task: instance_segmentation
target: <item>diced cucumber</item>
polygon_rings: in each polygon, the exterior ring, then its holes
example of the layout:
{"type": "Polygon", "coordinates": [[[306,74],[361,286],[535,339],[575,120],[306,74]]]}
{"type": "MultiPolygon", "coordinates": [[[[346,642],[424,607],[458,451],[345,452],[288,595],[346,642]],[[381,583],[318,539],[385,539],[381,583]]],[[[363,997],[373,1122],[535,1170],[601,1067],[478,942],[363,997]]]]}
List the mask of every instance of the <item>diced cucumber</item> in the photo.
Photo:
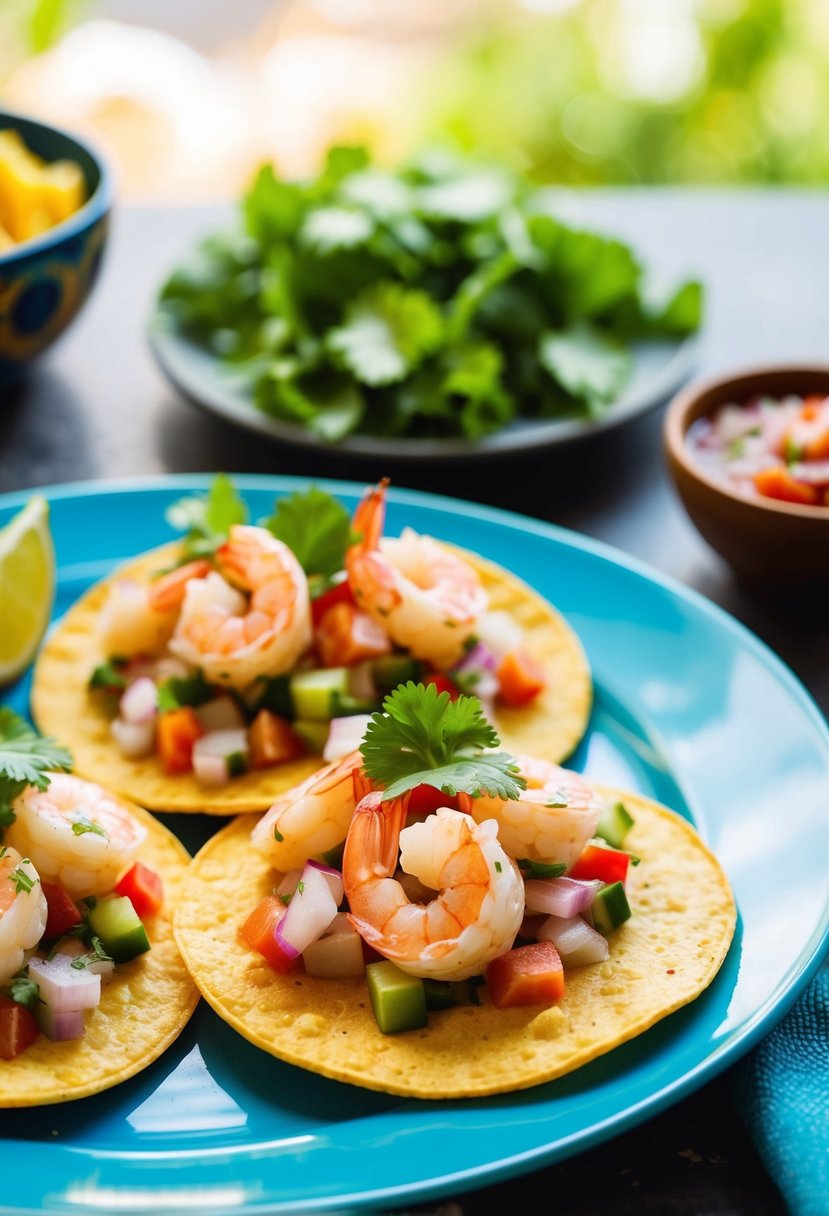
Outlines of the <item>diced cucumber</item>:
{"type": "Polygon", "coordinates": [[[369,964],[365,969],[372,1006],[379,1029],[386,1034],[397,1033],[428,1026],[427,1008],[423,981],[406,973],[389,961],[369,964]]]}
{"type": "Polygon", "coordinates": [[[313,754],[322,755],[329,733],[329,721],[313,721],[296,719],[292,725],[294,731],[313,754]]]}
{"type": "Polygon", "coordinates": [[[371,665],[374,682],[380,692],[387,693],[410,680],[416,683],[420,681],[422,674],[422,664],[409,656],[403,655],[387,655],[374,660],[371,665]]]}
{"type": "Polygon", "coordinates": [[[427,1010],[443,1010],[456,1004],[455,996],[452,983],[427,978],[423,981],[427,1010]]]}
{"type": "Polygon", "coordinates": [[[602,838],[612,847],[622,849],[626,838],[634,823],[634,819],[629,813],[623,803],[617,802],[612,805],[606,805],[599,819],[596,829],[596,835],[602,838]]]}
{"type": "Polygon", "coordinates": [[[607,884],[599,889],[595,896],[591,905],[594,927],[606,936],[620,926],[631,917],[631,911],[627,898],[624,886],[620,880],[611,884],[607,884]]]}
{"type": "Polygon", "coordinates": [[[117,963],[127,962],[150,949],[150,944],[144,925],[138,916],[130,899],[125,896],[116,896],[98,902],[89,914],[89,925],[92,933],[98,937],[106,953],[117,963]]]}
{"type": "MultiPolygon", "coordinates": [[[[294,674],[290,678],[290,691],[295,718],[300,720],[327,721],[336,716],[343,716],[337,706],[338,699],[349,697],[348,670],[345,666],[336,668],[322,668],[294,674]]],[[[366,712],[362,709],[354,712],[366,712]]]]}
{"type": "Polygon", "coordinates": [[[380,709],[381,704],[379,699],[367,699],[355,697],[350,694],[341,695],[335,692],[332,696],[332,718],[369,714],[380,709]]]}
{"type": "Polygon", "coordinates": [[[239,750],[227,756],[226,759],[229,777],[239,776],[247,772],[248,766],[247,755],[239,750]]]}

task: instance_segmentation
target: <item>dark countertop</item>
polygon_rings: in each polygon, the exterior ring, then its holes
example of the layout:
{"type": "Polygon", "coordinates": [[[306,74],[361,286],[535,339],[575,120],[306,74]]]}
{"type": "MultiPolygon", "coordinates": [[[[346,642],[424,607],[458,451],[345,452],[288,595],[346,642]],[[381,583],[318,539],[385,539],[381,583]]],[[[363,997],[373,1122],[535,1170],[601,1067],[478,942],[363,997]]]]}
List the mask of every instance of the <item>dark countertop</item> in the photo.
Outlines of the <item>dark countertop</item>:
{"type": "MultiPolygon", "coordinates": [[[[154,292],[165,272],[192,241],[227,218],[227,208],[126,209],[116,216],[100,283],[82,317],[23,385],[7,392],[0,446],[0,491],[79,479],[190,471],[225,470],[369,479],[389,471],[368,460],[346,461],[270,444],[259,436],[236,430],[177,399],[153,364],[142,332],[154,292]]],[[[707,326],[701,342],[699,371],[710,373],[755,361],[829,359],[826,342],[826,199],[816,192],[600,191],[567,199],[570,213],[631,239],[643,255],[670,278],[690,271],[702,277],[709,289],[707,326]]],[[[707,595],[736,615],[783,656],[827,713],[829,709],[829,631],[814,605],[763,606],[745,594],[689,524],[667,480],[661,456],[659,411],[621,429],[564,451],[538,450],[520,458],[461,466],[395,465],[394,482],[498,505],[565,525],[618,546],[707,595]]],[[[443,1206],[447,1215],[488,1216],[513,1208],[532,1214],[554,1210],[561,1216],[704,1216],[784,1216],[785,1208],[728,1101],[728,1074],[657,1118],[579,1157],[518,1180],[461,1196],[443,1206]]]]}

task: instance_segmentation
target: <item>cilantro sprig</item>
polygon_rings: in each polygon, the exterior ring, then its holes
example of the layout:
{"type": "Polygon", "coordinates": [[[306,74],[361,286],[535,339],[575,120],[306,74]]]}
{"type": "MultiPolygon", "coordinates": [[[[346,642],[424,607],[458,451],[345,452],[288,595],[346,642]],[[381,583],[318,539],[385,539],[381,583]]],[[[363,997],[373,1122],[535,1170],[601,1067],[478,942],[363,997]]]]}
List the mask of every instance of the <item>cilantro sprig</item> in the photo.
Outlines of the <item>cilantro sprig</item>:
{"type": "Polygon", "coordinates": [[[183,548],[183,560],[190,560],[197,557],[210,557],[227,538],[231,525],[246,523],[248,518],[247,508],[227,474],[219,473],[214,479],[207,494],[190,496],[178,500],[169,507],[165,514],[168,523],[175,529],[186,532],[183,548]]]}
{"type": "Polygon", "coordinates": [[[50,770],[70,771],[72,764],[72,757],[66,749],[58,745],[54,739],[41,736],[22,718],[8,707],[1,707],[0,712],[0,828],[8,826],[14,822],[15,816],[10,804],[29,784],[42,792],[48,788],[50,770]]]}
{"type": "Polygon", "coordinates": [[[384,799],[396,798],[419,785],[427,784],[451,796],[461,792],[476,796],[483,794],[510,800],[515,800],[526,785],[513,758],[509,754],[493,750],[499,746],[499,736],[484,715],[480,701],[472,696],[461,695],[453,702],[447,692],[438,693],[434,685],[426,686],[409,681],[384,698],[383,713],[372,714],[361,747],[366,774],[385,786],[384,799]]]}
{"type": "Polygon", "coordinates": [[[350,518],[346,510],[332,495],[312,485],[307,491],[294,493],[277,501],[274,514],[262,523],[271,533],[286,544],[294,553],[307,575],[316,576],[325,581],[344,568],[345,552],[351,538],[350,518]]]}
{"type": "Polygon", "coordinates": [[[38,984],[28,976],[28,968],[26,966],[9,981],[9,994],[12,1000],[18,1004],[33,1012],[40,1001],[39,988],[38,984]]]}

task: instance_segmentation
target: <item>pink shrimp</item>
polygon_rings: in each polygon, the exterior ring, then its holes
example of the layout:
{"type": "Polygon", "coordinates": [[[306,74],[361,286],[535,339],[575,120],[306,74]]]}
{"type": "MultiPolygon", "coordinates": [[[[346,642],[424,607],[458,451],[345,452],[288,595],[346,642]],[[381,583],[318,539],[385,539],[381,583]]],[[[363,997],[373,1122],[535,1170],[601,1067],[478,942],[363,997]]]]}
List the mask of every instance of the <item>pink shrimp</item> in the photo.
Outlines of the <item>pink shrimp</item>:
{"type": "Polygon", "coordinates": [[[425,978],[459,980],[481,973],[489,962],[510,948],[521,923],[524,910],[524,886],[517,868],[500,845],[494,820],[478,825],[466,814],[443,807],[424,821],[405,828],[408,797],[383,802],[381,792],[371,792],[358,803],[347,835],[343,864],[343,880],[352,922],[366,942],[407,972],[425,978]],[[428,904],[411,902],[399,881],[392,877],[398,865],[398,848],[401,869],[438,894],[428,904]]]}
{"type": "Polygon", "coordinates": [[[394,642],[408,650],[417,658],[429,661],[441,668],[449,668],[461,655],[466,641],[474,631],[476,620],[487,608],[487,596],[476,571],[460,557],[437,541],[406,528],[398,539],[382,538],[387,480],[382,480],[377,486],[369,489],[355,512],[352,526],[360,538],[346,553],[346,568],[351,589],[357,601],[385,630],[394,642]]]}
{"type": "Polygon", "coordinates": [[[306,576],[290,548],[262,527],[233,525],[227,542],[216,551],[217,570],[202,578],[191,578],[186,584],[183,605],[169,649],[187,663],[202,668],[208,681],[243,688],[260,676],[274,676],[292,669],[311,641],[310,602],[306,576]]]}

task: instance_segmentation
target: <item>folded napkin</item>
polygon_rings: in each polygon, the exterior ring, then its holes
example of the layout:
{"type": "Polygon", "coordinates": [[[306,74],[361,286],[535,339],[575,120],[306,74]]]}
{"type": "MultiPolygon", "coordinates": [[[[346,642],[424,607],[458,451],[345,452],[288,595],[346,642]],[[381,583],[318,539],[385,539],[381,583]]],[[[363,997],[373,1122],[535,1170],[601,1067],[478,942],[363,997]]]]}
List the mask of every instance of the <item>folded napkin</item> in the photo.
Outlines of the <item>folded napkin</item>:
{"type": "Polygon", "coordinates": [[[768,1170],[783,1195],[792,1216],[829,1216],[829,959],[787,1016],[733,1072],[733,1098],[768,1170]]]}

